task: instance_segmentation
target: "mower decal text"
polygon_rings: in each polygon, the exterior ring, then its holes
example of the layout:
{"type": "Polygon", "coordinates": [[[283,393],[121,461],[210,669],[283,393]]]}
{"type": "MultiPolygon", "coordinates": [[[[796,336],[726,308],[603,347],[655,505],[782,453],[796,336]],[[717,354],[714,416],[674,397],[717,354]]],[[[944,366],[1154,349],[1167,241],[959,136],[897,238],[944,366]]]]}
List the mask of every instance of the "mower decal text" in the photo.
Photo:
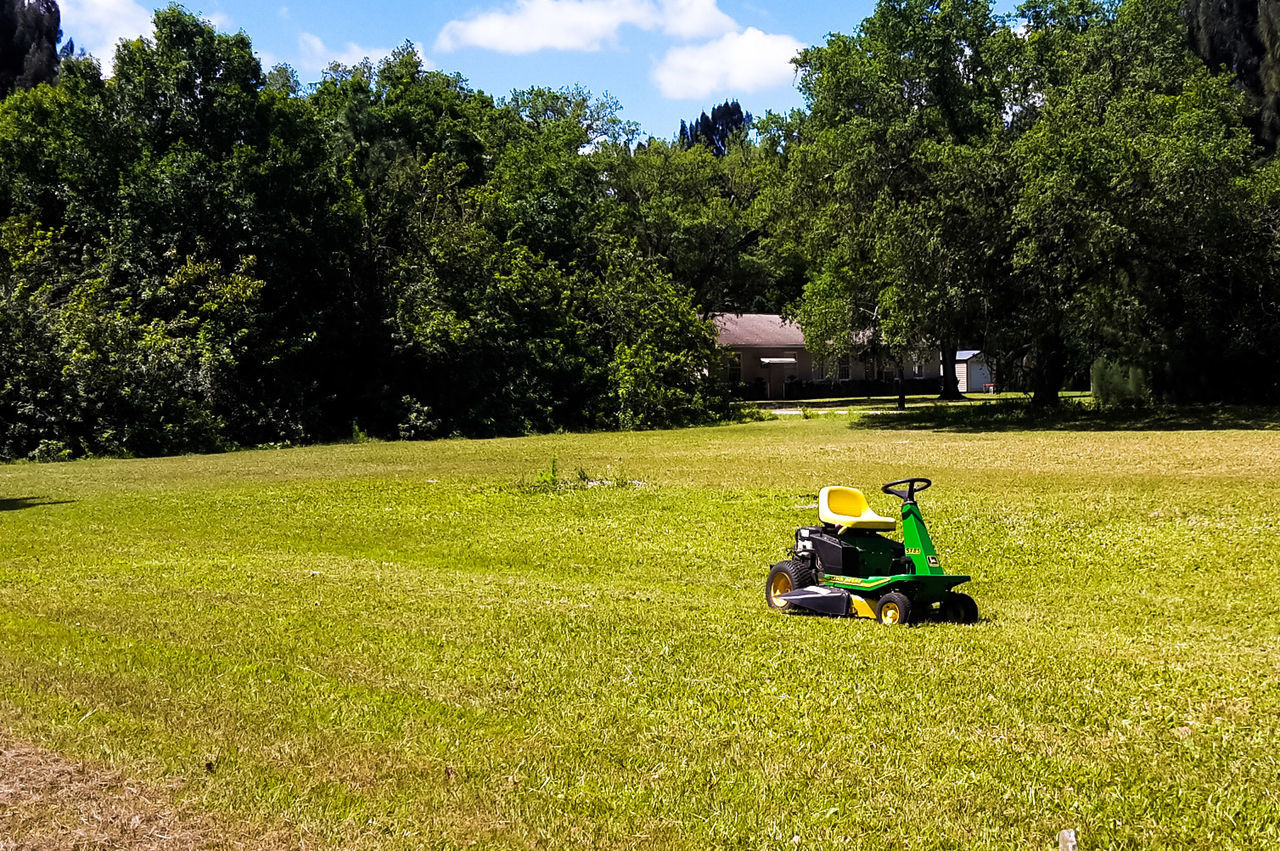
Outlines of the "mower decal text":
{"type": "Polygon", "coordinates": [[[864,580],[850,577],[836,576],[828,574],[823,576],[823,581],[838,586],[869,589],[880,586],[892,581],[892,577],[888,577],[872,580],[864,580]]]}
{"type": "Polygon", "coordinates": [[[908,555],[917,555],[921,554],[921,548],[906,548],[905,552],[908,555]]]}

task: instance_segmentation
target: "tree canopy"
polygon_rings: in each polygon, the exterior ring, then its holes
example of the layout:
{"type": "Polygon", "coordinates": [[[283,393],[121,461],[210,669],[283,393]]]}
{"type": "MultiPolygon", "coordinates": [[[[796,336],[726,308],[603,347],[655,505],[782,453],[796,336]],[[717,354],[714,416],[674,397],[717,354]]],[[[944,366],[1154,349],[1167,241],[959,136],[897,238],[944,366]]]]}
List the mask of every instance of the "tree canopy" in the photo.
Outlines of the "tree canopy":
{"type": "MultiPolygon", "coordinates": [[[[806,109],[754,119],[734,100],[716,106],[670,139],[641,139],[616,102],[579,89],[530,88],[496,100],[457,76],[427,69],[408,42],[378,64],[334,65],[310,87],[285,66],[263,70],[245,33],[225,34],[175,5],[155,13],[155,37],[119,43],[108,75],[90,57],[57,54],[58,9],[50,0],[0,2],[1,82],[11,89],[0,103],[0,458],[56,458],[87,454],[150,454],[372,435],[411,438],[576,429],[656,427],[713,420],[726,409],[711,317],[722,312],[779,312],[798,317],[817,356],[878,352],[902,363],[922,352],[982,348],[1003,386],[1027,389],[1042,406],[1103,363],[1147,376],[1146,393],[1168,400],[1280,399],[1280,377],[1257,366],[1280,359],[1280,164],[1276,164],[1269,7],[1152,0],[1031,0],[1007,17],[983,0],[883,0],[853,33],[835,33],[796,57],[806,109]]],[[[953,369],[938,391],[958,395],[953,369]]]]}

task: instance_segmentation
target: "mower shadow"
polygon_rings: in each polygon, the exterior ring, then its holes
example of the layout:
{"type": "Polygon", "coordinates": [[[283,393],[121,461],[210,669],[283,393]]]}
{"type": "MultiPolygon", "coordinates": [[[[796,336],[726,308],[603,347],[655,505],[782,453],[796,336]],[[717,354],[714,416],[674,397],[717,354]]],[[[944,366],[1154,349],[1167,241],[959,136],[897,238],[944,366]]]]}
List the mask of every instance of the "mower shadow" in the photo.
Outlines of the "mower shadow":
{"type": "MultiPolygon", "coordinates": [[[[985,617],[979,617],[977,621],[968,624],[945,620],[935,617],[928,617],[908,624],[911,628],[930,627],[971,627],[991,623],[992,619],[985,617]]],[[[808,617],[833,620],[863,620],[873,623],[878,623],[873,619],[859,616],[854,614],[842,615],[833,615],[800,608],[796,608],[783,612],[790,617],[808,617]]]]}
{"type": "Polygon", "coordinates": [[[1168,406],[1145,408],[1097,408],[1071,401],[1064,401],[1054,408],[1038,409],[1025,400],[980,401],[975,399],[966,404],[930,404],[897,413],[867,413],[853,419],[848,426],[852,429],[904,430],[924,430],[952,432],[1052,431],[1155,431],[1224,430],[1280,430],[1280,410],[1274,407],[1234,405],[1168,406]]]}
{"type": "Polygon", "coordinates": [[[0,498],[0,511],[13,511],[36,507],[74,503],[76,500],[53,500],[43,497],[29,497],[22,497],[0,498]]]}

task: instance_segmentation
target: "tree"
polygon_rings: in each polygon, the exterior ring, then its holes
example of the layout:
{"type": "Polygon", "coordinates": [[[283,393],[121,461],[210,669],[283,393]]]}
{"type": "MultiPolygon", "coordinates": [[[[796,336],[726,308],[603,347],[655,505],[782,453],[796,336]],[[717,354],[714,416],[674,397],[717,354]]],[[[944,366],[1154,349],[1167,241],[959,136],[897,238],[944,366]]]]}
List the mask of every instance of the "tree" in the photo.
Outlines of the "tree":
{"type": "Polygon", "coordinates": [[[1272,0],[1187,0],[1188,33],[1191,46],[1212,71],[1225,70],[1248,96],[1257,110],[1248,121],[1260,140],[1272,151],[1280,137],[1280,15],[1272,0]]]}
{"type": "Polygon", "coordinates": [[[792,297],[762,251],[763,213],[758,205],[761,193],[778,171],[754,144],[745,144],[718,158],[702,144],[686,148],[659,140],[653,140],[633,152],[617,148],[607,168],[617,214],[616,230],[633,238],[638,251],[678,283],[690,289],[702,315],[729,312],[778,312],[792,297]]]}
{"type": "MultiPolygon", "coordinates": [[[[989,277],[1000,247],[973,238],[974,210],[956,198],[978,196],[1000,183],[984,171],[1001,144],[1012,36],[983,0],[883,0],[854,35],[831,35],[825,45],[804,50],[796,60],[810,113],[802,132],[804,150],[795,156],[797,180],[809,189],[812,226],[807,242],[817,260],[813,280],[822,283],[806,289],[805,300],[838,298],[860,309],[845,312],[854,317],[879,306],[890,323],[880,330],[899,353],[927,339],[941,350],[944,370],[942,398],[958,398],[954,361],[960,338],[974,332],[980,287],[989,277]]],[[[800,316],[837,316],[839,311],[808,305],[800,316]]],[[[983,235],[1000,233],[999,221],[979,223],[983,235]]],[[[858,328],[831,341],[839,350],[858,328]]],[[[1000,205],[983,204],[982,211],[999,214],[1000,205]]],[[[808,338],[831,331],[815,328],[808,338]]]]}
{"type": "Polygon", "coordinates": [[[17,88],[30,88],[40,83],[52,82],[55,78],[60,57],[57,46],[61,39],[60,12],[56,0],[0,0],[0,99],[17,88]]]}
{"type": "MultiPolygon", "coordinates": [[[[1258,329],[1274,291],[1253,275],[1266,267],[1258,260],[1263,238],[1246,197],[1254,151],[1243,125],[1245,106],[1228,88],[1228,78],[1210,74],[1185,50],[1179,6],[1169,0],[1132,0],[1056,46],[1066,54],[1038,66],[1049,83],[1037,91],[1035,124],[1016,141],[1011,155],[1021,178],[1014,210],[1014,283],[1019,298],[1007,300],[1008,317],[1030,337],[1036,400],[1055,400],[1069,351],[1076,348],[1090,358],[1101,355],[1143,367],[1153,377],[1156,393],[1173,399],[1210,398],[1231,392],[1221,376],[1247,368],[1236,347],[1243,328],[1258,329]]],[[[1027,36],[1031,45],[1052,26],[1057,11],[1048,8],[1027,36]]]]}
{"type": "Polygon", "coordinates": [[[739,145],[744,141],[753,121],[751,114],[743,111],[737,100],[714,106],[709,117],[706,111],[688,124],[682,120],[677,140],[678,146],[685,150],[701,144],[717,157],[726,155],[736,141],[739,145]]]}

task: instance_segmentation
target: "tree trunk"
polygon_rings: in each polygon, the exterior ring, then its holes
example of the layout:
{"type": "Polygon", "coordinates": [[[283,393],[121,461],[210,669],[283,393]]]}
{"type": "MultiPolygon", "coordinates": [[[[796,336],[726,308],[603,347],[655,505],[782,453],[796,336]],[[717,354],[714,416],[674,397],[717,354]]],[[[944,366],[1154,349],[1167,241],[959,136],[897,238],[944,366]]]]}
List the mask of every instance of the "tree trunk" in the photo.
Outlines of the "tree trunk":
{"type": "Polygon", "coordinates": [[[1059,401],[1059,394],[1065,374],[1065,346],[1060,336],[1056,334],[1047,334],[1037,339],[1032,351],[1032,386],[1033,392],[1032,405],[1036,408],[1046,408],[1056,406],[1059,401]]]}
{"type": "Polygon", "coordinates": [[[905,384],[905,373],[904,364],[901,358],[896,360],[898,374],[896,379],[898,400],[897,401],[897,410],[901,411],[905,411],[906,407],[905,384]]]}
{"type": "Polygon", "coordinates": [[[958,380],[956,370],[956,359],[957,345],[951,341],[943,341],[939,346],[942,363],[942,386],[939,399],[945,401],[957,401],[967,399],[958,389],[958,380]]]}

